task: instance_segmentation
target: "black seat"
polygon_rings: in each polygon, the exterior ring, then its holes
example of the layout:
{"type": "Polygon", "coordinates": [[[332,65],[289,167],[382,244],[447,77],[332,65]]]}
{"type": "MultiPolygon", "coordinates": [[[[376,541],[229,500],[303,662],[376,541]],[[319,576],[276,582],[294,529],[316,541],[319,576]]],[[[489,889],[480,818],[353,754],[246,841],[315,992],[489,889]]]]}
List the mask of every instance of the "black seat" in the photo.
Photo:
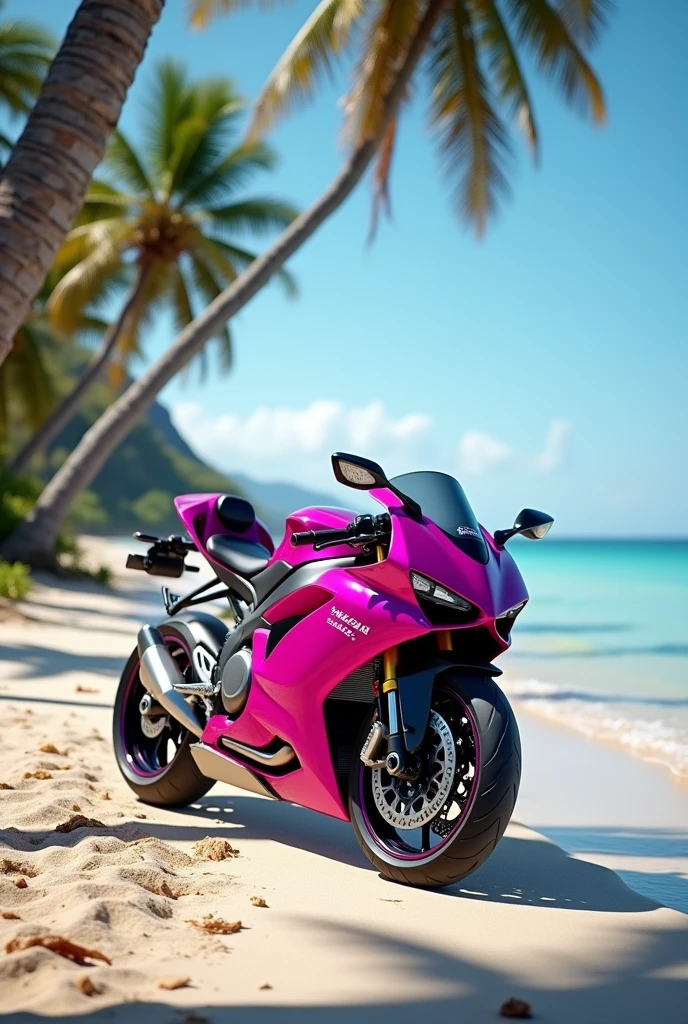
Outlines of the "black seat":
{"type": "Polygon", "coordinates": [[[244,533],[253,525],[256,519],[255,511],[251,503],[242,497],[227,494],[218,496],[215,508],[218,517],[224,526],[236,533],[244,533]]]}
{"type": "Polygon", "coordinates": [[[237,574],[245,578],[250,578],[265,568],[271,555],[267,548],[255,542],[216,534],[207,539],[206,547],[211,556],[237,574]]]}

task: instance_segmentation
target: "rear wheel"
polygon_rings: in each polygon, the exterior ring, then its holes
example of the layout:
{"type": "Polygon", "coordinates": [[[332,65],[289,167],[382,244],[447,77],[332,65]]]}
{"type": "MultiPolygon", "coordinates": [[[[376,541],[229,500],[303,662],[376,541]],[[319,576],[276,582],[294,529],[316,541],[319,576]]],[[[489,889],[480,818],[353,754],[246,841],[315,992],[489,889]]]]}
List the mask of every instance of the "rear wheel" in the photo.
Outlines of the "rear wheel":
{"type": "MultiPolygon", "coordinates": [[[[426,735],[419,751],[420,775],[414,784],[390,776],[385,768],[368,768],[355,756],[350,777],[350,814],[355,833],[366,855],[384,876],[402,883],[426,887],[442,887],[461,880],[481,865],[495,848],[510,819],[519,787],[521,758],[519,736],[515,718],[505,696],[490,677],[459,677],[444,680],[435,691],[426,735]]],[[[369,719],[362,728],[356,752],[362,747],[371,723],[369,719]]]]}
{"type": "MultiPolygon", "coordinates": [[[[140,708],[141,699],[147,692],[139,677],[139,652],[134,649],[123,672],[115,699],[113,726],[113,743],[118,766],[128,785],[142,801],[152,805],[176,807],[185,806],[197,800],[208,792],[214,783],[199,772],[189,747],[197,739],[169,715],[142,715],[140,708]]],[[[171,654],[183,672],[189,667],[190,655],[186,641],[173,626],[163,625],[160,629],[171,654]]]]}

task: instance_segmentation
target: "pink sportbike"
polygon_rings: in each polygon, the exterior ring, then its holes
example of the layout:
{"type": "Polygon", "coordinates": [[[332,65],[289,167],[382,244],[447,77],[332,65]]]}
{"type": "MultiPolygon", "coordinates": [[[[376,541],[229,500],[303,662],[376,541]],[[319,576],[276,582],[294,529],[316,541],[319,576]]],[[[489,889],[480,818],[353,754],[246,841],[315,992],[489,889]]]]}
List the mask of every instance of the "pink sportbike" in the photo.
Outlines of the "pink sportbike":
{"type": "Polygon", "coordinates": [[[457,480],[438,472],[416,472],[388,479],[379,464],[339,452],[332,457],[335,478],[346,486],[369,491],[386,511],[372,516],[325,506],[303,509],[288,517],[284,536],[278,547],[248,501],[231,495],[203,494],[179,496],[174,503],[188,535],[163,539],[134,535],[152,545],[146,555],[129,555],[127,567],[166,577],[181,577],[189,551],[200,551],[214,571],[213,579],[181,598],[162,588],[168,618],[158,626],[144,625],[121,679],[114,709],[114,744],[119,768],[133,791],[146,803],[175,807],[198,801],[218,780],[267,797],[287,801],[351,822],[364,853],[382,874],[401,883],[432,887],[454,883],[482,865],[501,838],[514,808],[520,777],[520,742],[514,714],[494,678],[502,673],[491,661],[510,646],[512,625],[529,598],[522,577],[503,545],[515,534],[539,540],[554,521],[543,513],[524,508],[511,528],[490,534],[479,525],[457,480]],[[189,609],[219,596],[229,602],[229,620],[189,609]]]}

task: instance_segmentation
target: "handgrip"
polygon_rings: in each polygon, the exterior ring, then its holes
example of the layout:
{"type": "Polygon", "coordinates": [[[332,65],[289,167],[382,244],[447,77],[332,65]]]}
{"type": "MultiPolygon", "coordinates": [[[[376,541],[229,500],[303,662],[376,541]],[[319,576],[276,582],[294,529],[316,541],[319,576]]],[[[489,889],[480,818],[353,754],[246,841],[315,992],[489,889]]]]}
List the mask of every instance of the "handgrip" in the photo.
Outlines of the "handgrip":
{"type": "Polygon", "coordinates": [[[342,529],[326,529],[301,532],[292,534],[291,541],[293,546],[298,546],[310,544],[317,544],[322,542],[335,543],[338,541],[345,543],[352,539],[352,532],[347,528],[342,529]]]}
{"type": "Polygon", "coordinates": [[[291,542],[293,546],[300,546],[314,543],[316,538],[315,531],[307,531],[303,532],[292,533],[291,542]]]}

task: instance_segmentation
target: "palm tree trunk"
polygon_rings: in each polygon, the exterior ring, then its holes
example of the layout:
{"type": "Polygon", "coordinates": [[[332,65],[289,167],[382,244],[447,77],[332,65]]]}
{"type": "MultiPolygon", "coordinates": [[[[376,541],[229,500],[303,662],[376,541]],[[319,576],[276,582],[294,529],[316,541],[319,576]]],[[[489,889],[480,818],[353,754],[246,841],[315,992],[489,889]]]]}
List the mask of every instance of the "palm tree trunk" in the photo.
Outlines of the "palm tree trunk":
{"type": "Polygon", "coordinates": [[[37,102],[0,178],[0,365],[7,358],[15,337],[50,269],[56,253],[81,206],[92,174],[103,156],[107,139],[117,122],[128,89],[144,53],[151,30],[161,14],[165,0],[82,0],[48,73],[37,102]]]}
{"type": "Polygon", "coordinates": [[[169,380],[186,365],[205,343],[261,289],[289,258],[345,200],[358,183],[375,154],[390,118],[395,115],[406,88],[448,0],[429,0],[425,14],[385,101],[385,115],[377,136],[360,144],[353,152],[338,176],[312,206],[292,223],[266,252],[252,263],[243,274],[180,333],[165,354],[112,404],[88,431],[45,488],[32,512],[0,549],[4,558],[26,562],[37,568],[53,568],[55,541],[63,520],[75,498],[90,483],[169,380]]]}
{"type": "Polygon", "coordinates": [[[19,475],[26,471],[33,458],[40,453],[44,452],[75,415],[85,395],[100,376],[110,361],[121,335],[138,307],[150,273],[150,264],[140,268],[136,281],[118,317],[106,331],[99,349],[94,353],[72,391],[68,393],[14,458],[10,464],[9,469],[14,475],[19,475]]]}

